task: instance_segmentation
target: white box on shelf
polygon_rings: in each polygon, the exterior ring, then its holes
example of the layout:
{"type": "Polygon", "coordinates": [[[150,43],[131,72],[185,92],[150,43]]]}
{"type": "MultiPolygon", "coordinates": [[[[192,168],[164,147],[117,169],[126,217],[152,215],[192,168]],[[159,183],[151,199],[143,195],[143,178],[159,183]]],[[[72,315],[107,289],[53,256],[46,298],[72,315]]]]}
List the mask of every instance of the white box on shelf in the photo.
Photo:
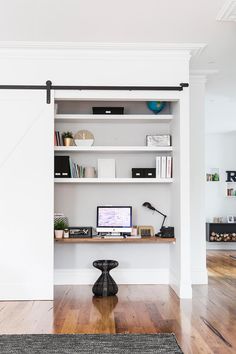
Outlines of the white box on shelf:
{"type": "Polygon", "coordinates": [[[147,135],[146,138],[146,145],[149,146],[153,146],[166,147],[171,146],[171,136],[169,135],[165,135],[161,134],[163,135],[147,135]]]}
{"type": "Polygon", "coordinates": [[[98,159],[98,178],[114,178],[116,177],[115,164],[115,159],[98,159]]]}

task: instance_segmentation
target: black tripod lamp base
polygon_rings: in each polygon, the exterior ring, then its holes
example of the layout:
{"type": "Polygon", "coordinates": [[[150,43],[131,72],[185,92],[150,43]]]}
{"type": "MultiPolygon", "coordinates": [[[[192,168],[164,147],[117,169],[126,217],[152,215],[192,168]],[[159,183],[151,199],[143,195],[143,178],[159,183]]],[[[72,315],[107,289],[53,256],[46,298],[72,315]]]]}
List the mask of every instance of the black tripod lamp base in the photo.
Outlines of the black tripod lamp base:
{"type": "Polygon", "coordinates": [[[159,233],[156,234],[156,236],[164,238],[173,238],[175,237],[174,232],[174,227],[162,227],[159,233]]]}

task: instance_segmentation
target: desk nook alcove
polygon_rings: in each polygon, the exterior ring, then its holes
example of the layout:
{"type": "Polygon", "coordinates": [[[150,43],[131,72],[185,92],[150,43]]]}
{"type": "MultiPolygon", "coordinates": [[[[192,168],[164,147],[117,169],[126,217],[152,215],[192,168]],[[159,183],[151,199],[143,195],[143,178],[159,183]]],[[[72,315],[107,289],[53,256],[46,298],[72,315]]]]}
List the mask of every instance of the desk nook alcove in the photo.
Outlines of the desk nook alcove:
{"type": "MultiPolygon", "coordinates": [[[[73,229],[85,227],[91,230],[90,237],[73,236],[68,238],[55,239],[55,280],[57,284],[66,283],[93,283],[96,277],[92,264],[95,259],[118,259],[120,267],[114,271],[119,283],[169,283],[170,279],[169,265],[174,261],[180,238],[179,234],[181,202],[180,180],[181,150],[181,116],[181,96],[180,92],[140,91],[109,91],[55,92],[55,137],[54,141],[55,165],[55,212],[65,216],[73,229]],[[132,206],[132,227],[137,227],[136,236],[122,238],[109,236],[99,237],[96,232],[98,206],[132,206]],[[148,200],[167,216],[165,226],[175,227],[176,237],[154,237],[161,227],[162,216],[143,207],[143,203],[148,200]],[[151,102],[158,102],[163,109],[156,115],[149,107],[151,102]],[[150,227],[149,237],[140,237],[140,226],[150,227]],[[67,132],[71,133],[74,139],[66,146],[62,135],[67,132]],[[75,139],[81,134],[87,135],[79,141],[75,139]],[[86,174],[87,169],[92,172],[92,176],[86,174]],[[97,108],[100,114],[95,114],[97,108]],[[150,176],[144,174],[150,172],[150,176]]],[[[183,169],[188,167],[183,165],[183,169]]]]}

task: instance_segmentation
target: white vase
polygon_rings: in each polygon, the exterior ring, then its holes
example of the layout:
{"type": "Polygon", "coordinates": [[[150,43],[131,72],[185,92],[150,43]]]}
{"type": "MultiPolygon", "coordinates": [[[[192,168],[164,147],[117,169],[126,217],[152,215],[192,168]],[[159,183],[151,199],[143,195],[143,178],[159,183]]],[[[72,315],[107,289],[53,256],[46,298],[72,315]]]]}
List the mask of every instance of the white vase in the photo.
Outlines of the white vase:
{"type": "Polygon", "coordinates": [[[95,176],[95,169],[96,168],[92,167],[88,166],[90,167],[85,167],[85,178],[94,178],[95,176]]]}
{"type": "Polygon", "coordinates": [[[64,237],[65,238],[69,238],[69,229],[65,229],[64,232],[63,238],[64,237]]]}
{"type": "Polygon", "coordinates": [[[63,238],[64,230],[55,230],[55,238],[58,239],[62,239],[63,238]]]}

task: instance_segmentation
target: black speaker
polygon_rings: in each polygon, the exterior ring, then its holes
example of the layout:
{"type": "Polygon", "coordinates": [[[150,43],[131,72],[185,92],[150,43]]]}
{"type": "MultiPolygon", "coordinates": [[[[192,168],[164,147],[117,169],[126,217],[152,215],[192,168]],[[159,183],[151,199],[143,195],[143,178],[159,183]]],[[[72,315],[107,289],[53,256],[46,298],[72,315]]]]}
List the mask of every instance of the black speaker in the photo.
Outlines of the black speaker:
{"type": "Polygon", "coordinates": [[[94,107],[92,108],[93,110],[93,114],[99,114],[110,115],[114,115],[118,114],[119,115],[123,115],[124,113],[124,107],[94,107]]]}
{"type": "Polygon", "coordinates": [[[165,227],[163,226],[160,231],[157,235],[158,236],[164,238],[172,238],[176,237],[174,235],[174,227],[165,227]]]}

